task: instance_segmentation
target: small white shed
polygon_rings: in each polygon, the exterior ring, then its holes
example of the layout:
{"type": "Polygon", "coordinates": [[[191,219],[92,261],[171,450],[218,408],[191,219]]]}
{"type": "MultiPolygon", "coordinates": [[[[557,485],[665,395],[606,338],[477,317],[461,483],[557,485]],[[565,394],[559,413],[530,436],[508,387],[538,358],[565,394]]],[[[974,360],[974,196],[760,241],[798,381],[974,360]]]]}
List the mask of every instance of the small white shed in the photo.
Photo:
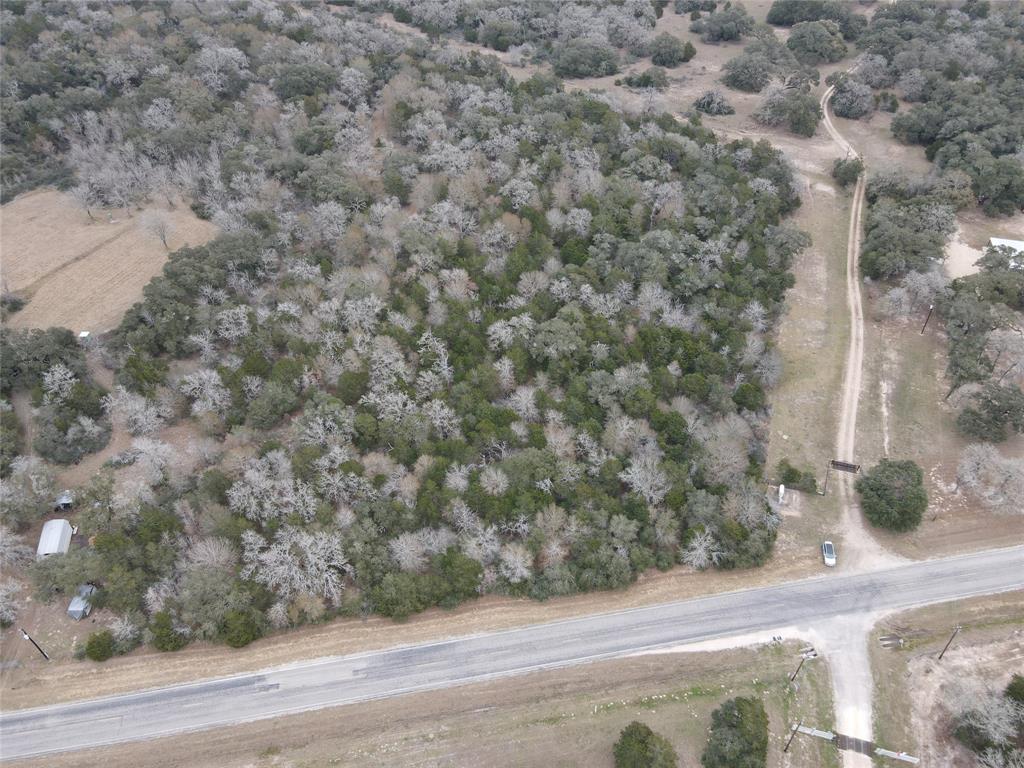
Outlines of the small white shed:
{"type": "Polygon", "coordinates": [[[65,519],[54,519],[46,522],[43,527],[37,549],[37,560],[53,554],[63,554],[69,551],[73,530],[71,524],[65,519]]]}
{"type": "Polygon", "coordinates": [[[96,592],[96,587],[89,584],[83,584],[78,587],[76,596],[70,602],[67,612],[68,616],[77,621],[86,617],[90,614],[92,606],[89,598],[96,592]]]}

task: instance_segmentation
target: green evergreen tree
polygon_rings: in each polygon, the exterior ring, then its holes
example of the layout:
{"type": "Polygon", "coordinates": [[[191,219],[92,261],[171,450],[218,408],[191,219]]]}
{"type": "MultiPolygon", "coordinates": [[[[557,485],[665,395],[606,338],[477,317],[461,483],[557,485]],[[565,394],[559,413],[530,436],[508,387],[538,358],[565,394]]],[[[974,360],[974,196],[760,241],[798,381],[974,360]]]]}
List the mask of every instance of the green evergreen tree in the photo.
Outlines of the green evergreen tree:
{"type": "Polygon", "coordinates": [[[616,768],[676,768],[678,764],[678,757],[672,745],[662,736],[656,733],[646,725],[637,721],[633,721],[623,729],[619,739],[614,746],[614,758],[616,768]]]}

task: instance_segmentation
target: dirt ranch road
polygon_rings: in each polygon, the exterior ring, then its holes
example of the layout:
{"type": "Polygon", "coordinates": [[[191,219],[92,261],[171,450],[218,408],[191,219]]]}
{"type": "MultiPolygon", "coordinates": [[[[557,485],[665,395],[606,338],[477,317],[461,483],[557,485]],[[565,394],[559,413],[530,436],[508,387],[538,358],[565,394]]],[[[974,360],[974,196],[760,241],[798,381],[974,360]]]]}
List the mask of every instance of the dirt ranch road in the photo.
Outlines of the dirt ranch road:
{"type": "MultiPolygon", "coordinates": [[[[841,395],[840,418],[835,447],[836,459],[856,463],[856,428],[861,389],[864,351],[864,320],[859,269],[863,209],[867,176],[863,172],[857,180],[853,193],[846,256],[846,290],[850,321],[850,334],[841,395]]],[[[868,635],[874,620],[867,619],[859,624],[847,622],[835,623],[835,637],[825,637],[825,645],[843,649],[841,662],[831,666],[836,712],[836,727],[839,732],[869,741],[872,736],[872,676],[867,648],[868,635]]],[[[905,560],[885,551],[871,535],[864,523],[851,474],[836,473],[842,514],[842,568],[854,571],[868,570],[881,565],[893,565],[905,560]]],[[[830,86],[823,94],[820,103],[825,128],[834,142],[849,157],[861,157],[834,125],[829,102],[836,86],[830,86]]],[[[844,751],[843,760],[846,768],[869,768],[872,763],[870,756],[844,751]]]]}
{"type": "Polygon", "coordinates": [[[318,660],[253,673],[83,702],[6,713],[0,716],[0,757],[6,760],[144,739],[282,716],[289,714],[623,656],[641,651],[769,630],[784,626],[810,630],[842,617],[883,612],[1024,588],[1024,545],[1000,550],[907,564],[875,572],[852,575],[837,573],[777,586],[727,593],[710,597],[387,650],[318,660]]]}
{"type": "MultiPolygon", "coordinates": [[[[835,446],[835,458],[854,463],[856,456],[856,428],[861,389],[864,351],[864,320],[859,269],[863,208],[867,176],[862,173],[856,183],[853,193],[846,256],[846,289],[851,329],[841,394],[840,417],[835,446]]],[[[886,552],[872,537],[864,525],[850,475],[838,474],[837,478],[843,514],[842,528],[844,533],[842,565],[852,570],[863,569],[877,563],[896,564],[900,559],[886,552]]],[[[833,123],[829,102],[834,90],[833,85],[825,91],[820,101],[824,126],[833,140],[847,156],[859,157],[858,153],[838,131],[833,123]]]]}

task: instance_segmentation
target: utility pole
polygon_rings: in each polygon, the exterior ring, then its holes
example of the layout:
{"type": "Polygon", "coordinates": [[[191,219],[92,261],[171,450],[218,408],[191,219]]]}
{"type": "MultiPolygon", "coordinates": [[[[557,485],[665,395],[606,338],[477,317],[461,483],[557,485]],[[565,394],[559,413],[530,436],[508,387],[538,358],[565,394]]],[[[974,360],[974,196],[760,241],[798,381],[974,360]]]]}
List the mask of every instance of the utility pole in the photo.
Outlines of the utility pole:
{"type": "Polygon", "coordinates": [[[791,683],[795,680],[805,662],[810,659],[818,658],[818,653],[812,646],[808,646],[801,651],[801,659],[796,669],[792,674],[789,679],[791,683]]]}
{"type": "Polygon", "coordinates": [[[785,746],[783,751],[785,754],[788,750],[796,735],[799,731],[799,729],[802,725],[802,718],[798,724],[792,727],[791,734],[785,746]]]}
{"type": "Polygon", "coordinates": [[[927,326],[933,311],[934,305],[930,303],[926,319],[919,334],[923,335],[927,326]]]}
{"type": "Polygon", "coordinates": [[[794,681],[806,660],[808,660],[806,656],[801,658],[800,662],[797,667],[790,677],[790,682],[794,681]]]}
{"type": "Polygon", "coordinates": [[[947,642],[943,649],[940,653],[937,660],[941,661],[945,653],[948,649],[959,632],[963,628],[958,623],[955,627],[951,636],[947,642]]]}
{"type": "Polygon", "coordinates": [[[50,657],[48,655],[39,645],[27,632],[24,628],[20,628],[21,633],[24,639],[29,641],[44,658],[48,661],[50,661],[50,657]]]}

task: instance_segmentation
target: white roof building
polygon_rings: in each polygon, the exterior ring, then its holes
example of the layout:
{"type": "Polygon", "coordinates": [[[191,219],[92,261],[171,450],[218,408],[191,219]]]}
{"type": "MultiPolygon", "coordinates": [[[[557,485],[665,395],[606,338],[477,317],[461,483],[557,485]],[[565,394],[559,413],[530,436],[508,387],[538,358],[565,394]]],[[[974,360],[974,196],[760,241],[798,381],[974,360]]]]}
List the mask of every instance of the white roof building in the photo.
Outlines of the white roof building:
{"type": "Polygon", "coordinates": [[[66,519],[54,519],[46,522],[43,527],[37,549],[37,560],[53,554],[63,554],[69,551],[73,530],[71,524],[66,519]]]}
{"type": "Polygon", "coordinates": [[[1004,246],[1012,248],[1017,253],[1024,253],[1024,240],[1016,240],[992,237],[988,243],[993,247],[1004,246]]]}

